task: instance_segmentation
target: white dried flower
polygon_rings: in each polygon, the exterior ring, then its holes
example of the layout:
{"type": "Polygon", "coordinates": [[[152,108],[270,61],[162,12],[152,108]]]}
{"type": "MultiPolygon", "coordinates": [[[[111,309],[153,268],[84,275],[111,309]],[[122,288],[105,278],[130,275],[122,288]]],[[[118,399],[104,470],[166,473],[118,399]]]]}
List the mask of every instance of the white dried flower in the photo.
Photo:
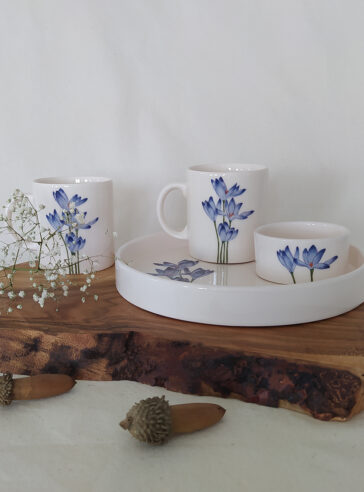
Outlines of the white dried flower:
{"type": "Polygon", "coordinates": [[[94,296],[94,300],[97,301],[98,301],[98,296],[96,293],[94,296]]]}
{"type": "Polygon", "coordinates": [[[9,306],[7,312],[10,313],[14,310],[10,307],[9,306]]]}
{"type": "Polygon", "coordinates": [[[77,215],[76,213],[76,218],[79,224],[83,224],[84,222],[84,214],[78,213],[77,215]]]}
{"type": "MultiPolygon", "coordinates": [[[[42,308],[48,298],[57,299],[58,295],[58,286],[62,287],[61,294],[67,296],[72,283],[65,275],[72,273],[80,258],[88,262],[89,267],[84,268],[82,273],[86,274],[84,285],[80,286],[82,304],[86,301],[88,290],[92,283],[94,266],[98,262],[94,262],[84,253],[79,255],[75,264],[64,257],[63,253],[65,245],[62,237],[63,231],[58,234],[46,225],[40,224],[41,211],[46,208],[44,204],[39,204],[36,209],[25,194],[21,190],[16,189],[0,214],[0,233],[14,232],[4,210],[7,209],[13,212],[13,219],[17,225],[16,239],[7,244],[7,240],[3,241],[0,247],[0,256],[6,258],[4,263],[9,269],[3,273],[3,282],[0,282],[0,295],[8,297],[9,312],[16,309],[22,309],[22,300],[26,295],[25,290],[15,291],[12,286],[13,282],[17,276],[18,271],[16,263],[21,259],[28,261],[29,267],[27,276],[34,290],[30,295],[42,308]],[[41,264],[49,265],[48,270],[37,268],[41,264]],[[38,249],[38,253],[34,252],[33,247],[38,249]],[[40,280],[42,275],[45,280],[40,280]],[[28,245],[32,242],[32,248],[28,245]],[[19,304],[15,303],[17,298],[19,304]]],[[[69,229],[78,235],[78,229],[82,227],[86,220],[86,212],[80,211],[75,202],[71,203],[63,211],[58,209],[59,216],[63,213],[68,225],[69,229]]],[[[94,295],[94,301],[98,299],[98,295],[94,295]]]]}

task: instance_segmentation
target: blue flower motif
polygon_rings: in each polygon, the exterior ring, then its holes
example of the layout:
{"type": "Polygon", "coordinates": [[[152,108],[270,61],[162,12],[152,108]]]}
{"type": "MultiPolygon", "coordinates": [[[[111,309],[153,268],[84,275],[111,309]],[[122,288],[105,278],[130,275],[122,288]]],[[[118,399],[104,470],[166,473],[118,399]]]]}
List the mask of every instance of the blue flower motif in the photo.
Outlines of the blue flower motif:
{"type": "MultiPolygon", "coordinates": [[[[60,224],[70,227],[68,228],[83,229],[90,229],[92,225],[98,221],[98,217],[88,222],[85,222],[87,212],[80,212],[77,207],[85,203],[89,198],[83,198],[76,194],[69,199],[68,196],[61,187],[57,191],[53,192],[54,199],[62,209],[61,217],[59,217],[60,224]]],[[[58,213],[56,219],[50,214],[46,217],[53,227],[53,223],[57,225],[57,231],[60,225],[57,222],[58,213]]]]}
{"type": "Polygon", "coordinates": [[[160,276],[166,276],[172,280],[183,281],[190,281],[182,276],[190,273],[189,268],[195,266],[199,261],[187,260],[182,260],[176,264],[169,262],[157,263],[153,263],[157,266],[165,267],[165,270],[160,269],[156,269],[156,274],[151,275],[160,276]]]}
{"type": "Polygon", "coordinates": [[[51,213],[47,214],[46,217],[51,226],[57,231],[60,231],[64,225],[64,223],[59,216],[56,210],[54,210],[53,214],[51,213]]]}
{"type": "Polygon", "coordinates": [[[189,280],[183,277],[183,275],[181,271],[176,269],[172,267],[168,267],[163,270],[161,269],[155,269],[156,273],[151,274],[151,275],[156,276],[165,276],[172,280],[180,281],[189,282],[189,280]]]}
{"type": "Polygon", "coordinates": [[[223,213],[220,208],[221,206],[221,200],[218,201],[217,206],[215,203],[212,197],[213,196],[210,196],[209,200],[203,201],[202,204],[203,208],[205,212],[211,220],[215,222],[218,215],[222,215],[223,213]]]}
{"type": "Polygon", "coordinates": [[[237,236],[239,231],[233,227],[229,227],[229,225],[225,222],[219,224],[218,229],[218,233],[220,238],[222,242],[228,242],[232,240],[237,236]]]}
{"type": "Polygon", "coordinates": [[[214,189],[218,196],[221,200],[225,200],[229,198],[239,196],[244,193],[247,189],[240,189],[240,186],[236,183],[229,189],[228,190],[227,186],[222,177],[219,178],[211,179],[211,182],[214,189]]]}
{"type": "Polygon", "coordinates": [[[277,251],[277,255],[278,259],[283,266],[292,274],[293,274],[295,269],[297,265],[295,259],[296,261],[299,257],[299,249],[298,247],[296,248],[294,256],[293,255],[288,246],[283,250],[279,250],[277,251]]]}
{"type": "Polygon", "coordinates": [[[69,249],[73,254],[80,250],[85,246],[86,240],[79,236],[77,237],[73,232],[65,234],[65,238],[66,244],[69,249]]]}
{"type": "Polygon", "coordinates": [[[254,210],[241,212],[242,203],[236,203],[234,198],[243,194],[246,190],[236,183],[232,187],[228,188],[222,176],[218,178],[211,179],[211,183],[218,197],[217,204],[211,195],[208,200],[202,201],[202,206],[206,214],[213,223],[216,235],[217,243],[217,252],[216,263],[229,263],[229,242],[235,238],[238,233],[238,229],[230,226],[234,220],[244,220],[254,213],[254,210]],[[218,221],[218,216],[222,216],[222,222],[218,221]]]}
{"type": "Polygon", "coordinates": [[[193,261],[195,260],[183,260],[177,263],[178,264],[168,262],[158,263],[153,263],[157,266],[169,267],[174,269],[177,271],[183,271],[192,267],[198,264],[199,260],[193,261]]]}
{"type": "Polygon", "coordinates": [[[321,260],[326,250],[325,248],[318,251],[316,246],[312,245],[309,249],[305,248],[302,254],[303,262],[300,258],[295,259],[295,263],[300,266],[308,268],[309,270],[320,269],[326,269],[330,268],[330,265],[338,259],[338,256],[334,256],[331,258],[323,262],[321,260]]]}
{"type": "Polygon", "coordinates": [[[248,218],[250,215],[254,213],[254,210],[247,211],[240,214],[239,213],[240,209],[243,204],[244,203],[240,203],[236,204],[234,198],[231,198],[226,207],[225,212],[222,212],[227,218],[230,222],[236,219],[240,220],[244,220],[248,218]]]}
{"type": "Polygon", "coordinates": [[[213,273],[213,270],[207,270],[202,268],[198,268],[189,273],[191,277],[191,282],[195,280],[204,276],[211,275],[209,274],[213,273]]]}
{"type": "Polygon", "coordinates": [[[213,273],[213,270],[206,270],[202,268],[198,268],[194,270],[190,271],[190,268],[194,266],[199,263],[199,261],[187,260],[183,260],[177,263],[166,262],[160,263],[153,263],[157,266],[165,267],[163,269],[159,268],[155,269],[156,273],[152,273],[149,275],[158,276],[164,276],[172,280],[183,282],[192,282],[197,279],[210,274],[213,273]]]}
{"type": "Polygon", "coordinates": [[[75,227],[77,229],[90,229],[92,225],[96,223],[97,222],[99,218],[97,217],[89,222],[86,223],[85,220],[87,213],[88,212],[79,213],[78,209],[74,209],[74,213],[68,212],[62,212],[62,220],[64,224],[75,227]]]}
{"type": "Polygon", "coordinates": [[[64,190],[61,187],[60,189],[54,192],[53,193],[54,198],[60,207],[64,210],[68,210],[74,208],[81,205],[87,201],[87,198],[81,198],[79,195],[75,194],[70,200],[64,190]]]}
{"type": "Polygon", "coordinates": [[[242,195],[246,190],[247,189],[240,189],[240,187],[236,182],[228,191],[226,196],[229,198],[232,197],[234,197],[242,195]]]}
{"type": "Polygon", "coordinates": [[[79,252],[85,245],[86,239],[79,236],[79,230],[84,230],[89,229],[100,219],[97,217],[90,221],[86,222],[87,212],[80,212],[78,208],[86,202],[89,198],[83,198],[76,193],[70,199],[62,187],[53,192],[53,197],[62,210],[58,213],[55,209],[53,213],[48,213],[46,217],[51,226],[60,233],[63,239],[67,253],[67,261],[69,261],[68,249],[76,257],[76,261],[68,264],[68,273],[72,274],[76,273],[80,273],[80,263],[79,252]],[[66,231],[61,229],[65,227],[66,231]]]}

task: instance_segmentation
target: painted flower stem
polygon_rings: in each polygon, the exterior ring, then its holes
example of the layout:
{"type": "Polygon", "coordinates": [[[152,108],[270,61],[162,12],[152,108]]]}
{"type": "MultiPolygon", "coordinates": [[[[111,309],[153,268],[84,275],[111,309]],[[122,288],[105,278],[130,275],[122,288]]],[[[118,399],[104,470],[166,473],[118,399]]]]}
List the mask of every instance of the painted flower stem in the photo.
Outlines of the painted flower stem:
{"type": "MultiPolygon", "coordinates": [[[[76,253],[76,257],[77,261],[76,266],[76,273],[79,274],[80,274],[80,265],[79,250],[77,250],[76,253]]],[[[75,233],[77,239],[78,237],[78,229],[76,227],[75,233]]]]}
{"type": "Polygon", "coordinates": [[[217,229],[216,221],[214,221],[214,226],[216,234],[217,242],[218,246],[217,255],[217,263],[221,262],[220,261],[220,242],[217,229]]]}
{"type": "MultiPolygon", "coordinates": [[[[229,242],[227,242],[226,260],[226,263],[229,263],[229,242]]],[[[229,228],[231,228],[232,221],[229,218],[229,228]]]]}
{"type": "Polygon", "coordinates": [[[310,269],[310,278],[312,283],[314,281],[313,277],[314,271],[314,269],[310,269]]]}
{"type": "MultiPolygon", "coordinates": [[[[223,253],[220,262],[221,263],[223,264],[226,263],[226,241],[224,241],[222,242],[223,248],[223,253]]],[[[223,200],[222,203],[222,209],[225,214],[226,206],[226,200],[223,200]]],[[[225,215],[223,215],[223,223],[225,223],[225,215]]]]}
{"type": "MultiPolygon", "coordinates": [[[[240,189],[240,185],[236,183],[232,186],[229,189],[221,175],[219,178],[211,179],[212,186],[218,197],[217,203],[211,195],[208,200],[202,201],[202,207],[207,216],[214,224],[215,233],[217,238],[217,250],[216,263],[225,264],[229,263],[229,243],[236,238],[239,232],[239,228],[231,226],[234,220],[241,221],[247,219],[250,215],[254,213],[254,210],[241,211],[242,203],[236,203],[235,198],[243,194],[247,189],[240,189]]],[[[55,220],[53,216],[51,220],[55,220]]]]}
{"type": "MultiPolygon", "coordinates": [[[[74,270],[74,264],[73,259],[70,266],[71,272],[71,274],[77,273],[74,270]]],[[[70,234],[72,231],[71,227],[68,228],[70,234]]],[[[68,249],[67,245],[65,244],[66,249],[68,249]]],[[[73,253],[71,253],[71,257],[73,257],[73,253]]]]}
{"type": "Polygon", "coordinates": [[[290,272],[292,279],[294,284],[296,284],[296,282],[295,277],[293,272],[290,272]]]}

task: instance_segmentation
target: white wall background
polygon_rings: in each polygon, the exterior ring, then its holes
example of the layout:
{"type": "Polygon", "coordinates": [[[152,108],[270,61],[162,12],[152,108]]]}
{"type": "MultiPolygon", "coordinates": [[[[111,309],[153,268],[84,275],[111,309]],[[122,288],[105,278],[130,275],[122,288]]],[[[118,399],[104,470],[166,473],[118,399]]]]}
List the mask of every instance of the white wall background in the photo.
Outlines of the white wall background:
{"type": "MultiPolygon", "coordinates": [[[[53,175],[107,175],[115,180],[115,228],[119,233],[119,242],[160,229],[154,212],[158,190],[169,181],[183,180],[186,167],[192,164],[229,161],[267,163],[271,172],[268,220],[293,219],[317,219],[343,223],[351,228],[354,243],[364,246],[364,96],[364,1],[358,0],[0,0],[0,198],[3,202],[16,186],[29,191],[32,178],[53,175]]],[[[183,220],[183,198],[173,197],[170,202],[174,209],[170,214],[180,225],[183,220]]]]}

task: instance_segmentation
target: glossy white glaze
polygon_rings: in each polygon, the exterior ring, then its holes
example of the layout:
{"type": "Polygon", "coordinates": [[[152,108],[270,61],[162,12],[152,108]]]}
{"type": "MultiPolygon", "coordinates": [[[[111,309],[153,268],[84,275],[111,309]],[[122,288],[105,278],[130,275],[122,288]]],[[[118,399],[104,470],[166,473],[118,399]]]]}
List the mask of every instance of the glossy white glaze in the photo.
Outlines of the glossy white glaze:
{"type": "Polygon", "coordinates": [[[187,241],[174,239],[163,232],[131,241],[120,248],[117,254],[116,265],[116,283],[119,293],[130,302],[142,308],[164,316],[190,321],[221,325],[244,326],[264,326],[285,325],[309,322],[336,316],[357,307],[364,301],[364,256],[358,249],[352,246],[346,273],[338,277],[315,282],[296,285],[284,285],[274,284],[262,279],[255,274],[255,262],[235,265],[219,265],[201,261],[189,270],[200,268],[214,271],[192,282],[180,282],[164,277],[153,276],[157,268],[164,269],[153,264],[166,262],[177,263],[182,260],[190,259],[187,241]]]}
{"type": "Polygon", "coordinates": [[[157,213],[160,224],[167,234],[180,239],[188,239],[190,255],[195,258],[209,262],[222,263],[242,263],[254,260],[254,230],[261,224],[265,189],[268,171],[265,166],[250,164],[223,164],[219,165],[208,165],[194,166],[187,170],[187,184],[175,183],[167,185],[160,193],[157,204],[157,213]],[[167,195],[173,190],[181,190],[187,201],[187,226],[181,231],[174,230],[165,220],[164,211],[167,195]],[[212,206],[220,210],[219,214],[209,215],[204,208],[209,200],[212,200],[212,206]],[[225,240],[224,255],[219,256],[219,250],[225,240]],[[219,229],[223,223],[226,228],[225,234],[219,229]]]}
{"type": "Polygon", "coordinates": [[[279,222],[261,226],[255,232],[256,270],[257,275],[269,281],[284,284],[303,283],[336,277],[344,274],[347,268],[349,249],[349,230],[344,226],[322,222],[297,221],[293,222],[279,222]],[[297,251],[298,265],[292,260],[297,251]]]}
{"type": "MultiPolygon", "coordinates": [[[[97,271],[110,267],[114,262],[113,227],[113,193],[112,180],[108,178],[87,176],[76,177],[56,177],[35,179],[32,184],[32,193],[29,198],[35,206],[44,205],[44,209],[39,212],[40,222],[45,228],[53,230],[54,226],[47,219],[47,215],[57,213],[60,217],[64,209],[61,202],[56,200],[53,193],[62,189],[70,202],[70,206],[78,210],[81,215],[86,214],[82,220],[83,225],[87,223],[93,224],[88,228],[80,228],[79,235],[86,241],[79,251],[80,255],[85,255],[93,260],[93,269],[97,271]],[[70,200],[76,195],[81,198],[80,206],[70,200]]],[[[89,263],[80,261],[80,272],[91,268],[89,263]]],[[[64,259],[67,255],[63,247],[59,255],[64,259]]],[[[62,229],[64,238],[69,229],[64,225],[62,229]]]]}

